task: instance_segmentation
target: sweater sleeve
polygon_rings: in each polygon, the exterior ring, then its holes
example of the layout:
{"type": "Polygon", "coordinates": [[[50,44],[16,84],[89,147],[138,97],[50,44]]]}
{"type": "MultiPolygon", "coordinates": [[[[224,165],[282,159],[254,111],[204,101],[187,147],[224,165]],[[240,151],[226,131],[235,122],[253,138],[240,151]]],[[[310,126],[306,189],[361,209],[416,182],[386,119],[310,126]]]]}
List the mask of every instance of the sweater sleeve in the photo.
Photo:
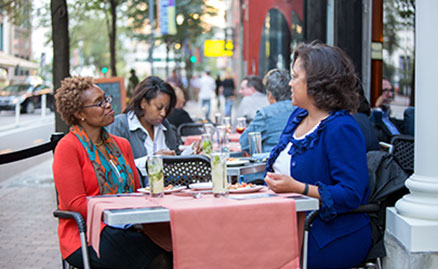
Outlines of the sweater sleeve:
{"type": "MultiPolygon", "coordinates": [[[[87,194],[84,179],[82,167],[85,160],[83,158],[77,146],[72,139],[63,139],[57,145],[54,156],[53,171],[54,179],[58,194],[60,205],[62,205],[61,209],[79,212],[86,220],[86,211],[87,206],[86,199],[87,194]]],[[[88,194],[90,195],[94,195],[99,193],[88,194]]]]}
{"type": "Polygon", "coordinates": [[[359,128],[348,123],[346,124],[337,124],[328,128],[324,141],[327,151],[329,162],[330,177],[332,178],[334,184],[329,185],[324,188],[324,195],[320,195],[329,199],[322,199],[323,207],[327,209],[327,217],[334,217],[334,212],[331,206],[335,208],[337,213],[347,212],[357,207],[366,201],[368,190],[368,172],[366,159],[365,144],[363,137],[359,128]]]}

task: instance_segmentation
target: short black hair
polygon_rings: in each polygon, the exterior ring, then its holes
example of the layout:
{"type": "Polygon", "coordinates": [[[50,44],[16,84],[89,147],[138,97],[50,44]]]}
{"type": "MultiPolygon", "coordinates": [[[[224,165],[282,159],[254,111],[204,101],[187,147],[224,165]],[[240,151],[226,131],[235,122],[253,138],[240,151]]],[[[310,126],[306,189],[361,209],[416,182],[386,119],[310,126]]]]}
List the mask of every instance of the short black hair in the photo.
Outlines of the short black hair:
{"type": "Polygon", "coordinates": [[[156,76],[149,76],[137,85],[138,86],[134,89],[134,93],[132,98],[123,112],[126,113],[132,110],[139,118],[144,115],[144,111],[141,107],[141,102],[144,98],[148,104],[151,100],[157,97],[158,93],[163,93],[169,95],[170,99],[170,104],[166,111],[166,117],[170,114],[171,110],[175,107],[176,101],[176,96],[174,91],[172,87],[169,83],[165,82],[160,78],[156,76]]]}
{"type": "Polygon", "coordinates": [[[265,91],[263,83],[261,78],[257,76],[253,75],[248,75],[250,76],[245,76],[242,80],[242,81],[247,80],[247,85],[248,87],[252,87],[259,92],[264,93],[265,93],[265,91]]]}

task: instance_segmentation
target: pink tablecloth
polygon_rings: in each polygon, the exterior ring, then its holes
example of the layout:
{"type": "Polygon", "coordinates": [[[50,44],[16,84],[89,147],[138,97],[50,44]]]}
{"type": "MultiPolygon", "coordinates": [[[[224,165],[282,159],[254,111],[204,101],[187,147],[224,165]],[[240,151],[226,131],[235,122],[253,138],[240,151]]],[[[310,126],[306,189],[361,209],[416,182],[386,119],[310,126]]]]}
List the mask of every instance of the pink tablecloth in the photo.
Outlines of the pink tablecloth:
{"type": "MultiPolygon", "coordinates": [[[[149,199],[150,206],[159,205],[169,208],[174,262],[174,268],[299,268],[300,247],[297,226],[297,220],[294,200],[281,198],[266,198],[246,200],[235,200],[223,198],[218,199],[206,194],[201,200],[196,198],[167,195],[163,198],[149,199]]],[[[106,203],[99,203],[95,205],[99,208],[106,203]]],[[[100,210],[94,210],[97,215],[100,210]]]]}
{"type": "Polygon", "coordinates": [[[111,197],[99,196],[99,197],[88,199],[87,204],[87,240],[91,245],[99,257],[100,234],[105,225],[102,221],[102,214],[105,209],[113,209],[132,208],[151,207],[155,207],[159,205],[147,200],[143,196],[137,197],[111,197]]]}

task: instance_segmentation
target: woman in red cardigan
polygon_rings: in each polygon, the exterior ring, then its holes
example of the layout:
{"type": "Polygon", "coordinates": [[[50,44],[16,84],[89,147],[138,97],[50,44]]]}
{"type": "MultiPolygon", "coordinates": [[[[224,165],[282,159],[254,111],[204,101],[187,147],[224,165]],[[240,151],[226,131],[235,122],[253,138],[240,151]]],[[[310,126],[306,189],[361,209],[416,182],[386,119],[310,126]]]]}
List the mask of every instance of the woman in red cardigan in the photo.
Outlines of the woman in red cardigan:
{"type": "MultiPolygon", "coordinates": [[[[103,128],[114,121],[114,112],[110,104],[112,100],[111,96],[106,96],[102,90],[95,85],[91,77],[74,77],[63,79],[61,87],[57,90],[56,99],[57,108],[63,120],[71,126],[70,131],[58,144],[54,154],[53,172],[55,184],[58,192],[59,209],[77,211],[86,219],[87,213],[86,196],[132,192],[139,188],[139,180],[131,148],[127,140],[110,134],[103,128]]],[[[99,258],[90,246],[89,248],[91,266],[102,268],[162,268],[171,267],[171,255],[163,250],[155,244],[143,233],[137,232],[134,228],[122,229],[105,226],[101,233],[99,258]]],[[[74,220],[70,219],[60,219],[58,233],[62,257],[75,267],[82,267],[79,232],[74,220]]]]}

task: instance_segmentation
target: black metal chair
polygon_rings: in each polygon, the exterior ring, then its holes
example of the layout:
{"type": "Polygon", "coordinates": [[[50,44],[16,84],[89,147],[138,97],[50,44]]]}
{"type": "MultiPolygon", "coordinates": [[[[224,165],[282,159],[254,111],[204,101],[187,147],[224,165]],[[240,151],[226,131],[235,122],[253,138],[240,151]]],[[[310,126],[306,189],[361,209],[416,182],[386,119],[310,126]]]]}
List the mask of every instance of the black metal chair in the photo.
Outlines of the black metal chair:
{"type": "MultiPolygon", "coordinates": [[[[367,213],[370,218],[370,222],[372,233],[372,246],[369,252],[368,256],[362,264],[358,265],[359,268],[376,268],[381,269],[381,258],[387,255],[384,245],[383,238],[385,230],[385,225],[386,207],[395,205],[393,204],[407,192],[404,183],[408,176],[404,169],[395,161],[395,157],[390,152],[380,151],[371,151],[367,153],[367,160],[369,175],[369,193],[368,203],[348,212],[339,215],[343,215],[361,213],[367,213]]],[[[304,227],[304,237],[302,261],[302,267],[307,269],[307,244],[308,236],[313,220],[319,216],[319,211],[316,210],[309,213],[306,217],[304,227]]]]}
{"type": "Polygon", "coordinates": [[[208,157],[201,155],[190,155],[188,156],[163,156],[163,164],[164,182],[165,186],[170,184],[174,185],[182,185],[187,186],[192,183],[199,182],[205,182],[211,180],[211,171],[210,160],[208,157]]]}
{"type": "Polygon", "coordinates": [[[203,123],[184,123],[177,127],[177,134],[180,138],[181,137],[192,135],[198,135],[202,133],[203,123]]]}
{"type": "Polygon", "coordinates": [[[390,143],[393,147],[392,154],[394,158],[402,168],[404,170],[409,174],[412,174],[414,170],[414,137],[409,135],[397,135],[392,137],[390,143]]]}

